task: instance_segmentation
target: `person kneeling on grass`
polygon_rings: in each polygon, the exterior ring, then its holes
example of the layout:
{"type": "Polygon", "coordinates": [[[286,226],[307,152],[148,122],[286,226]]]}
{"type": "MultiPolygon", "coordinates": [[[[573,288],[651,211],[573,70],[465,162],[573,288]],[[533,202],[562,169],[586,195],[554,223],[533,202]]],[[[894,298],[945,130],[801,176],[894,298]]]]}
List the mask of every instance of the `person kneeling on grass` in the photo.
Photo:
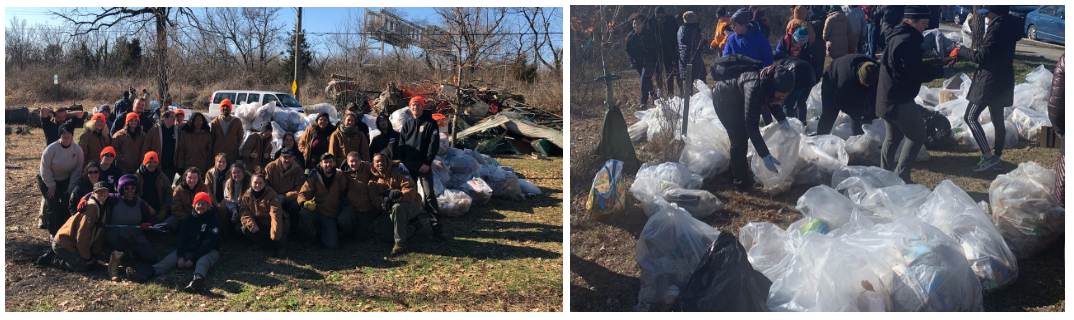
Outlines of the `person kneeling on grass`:
{"type": "Polygon", "coordinates": [[[212,205],[210,196],[204,192],[199,192],[194,198],[193,204],[194,210],[183,221],[178,236],[177,248],[162,260],[150,267],[140,269],[126,268],[126,273],[129,279],[136,282],[143,283],[158,275],[162,275],[176,267],[183,269],[194,267],[194,272],[192,281],[183,290],[193,293],[206,291],[206,276],[210,268],[218,261],[220,256],[217,248],[220,240],[217,216],[217,208],[212,205]]]}
{"type": "Polygon", "coordinates": [[[253,251],[263,249],[275,249],[274,256],[279,257],[285,256],[287,251],[286,244],[290,229],[290,221],[282,206],[282,202],[273,189],[267,186],[265,173],[259,170],[253,174],[251,181],[251,188],[244,192],[240,199],[241,233],[256,244],[248,250],[253,251]]]}
{"type": "Polygon", "coordinates": [[[300,225],[304,233],[311,238],[307,246],[315,244],[318,233],[325,248],[330,249],[338,249],[338,229],[342,229],[344,233],[350,233],[354,231],[354,222],[358,211],[351,205],[343,206],[342,199],[346,198],[346,191],[349,178],[341,173],[337,168],[335,158],[331,153],[324,153],[320,158],[319,166],[311,170],[310,174],[302,186],[298,199],[303,208],[300,212],[300,225]]]}
{"type": "Polygon", "coordinates": [[[71,216],[61,228],[51,242],[51,249],[48,253],[37,260],[38,265],[48,265],[65,270],[81,272],[89,271],[98,265],[97,261],[92,255],[101,251],[104,227],[102,220],[106,221],[107,217],[102,218],[106,212],[104,203],[108,200],[109,186],[108,182],[100,181],[94,185],[92,195],[77,213],[71,216]]]}
{"type": "Polygon", "coordinates": [[[374,157],[373,177],[369,181],[367,191],[369,199],[374,205],[374,210],[381,215],[386,214],[390,216],[393,227],[395,244],[392,250],[393,255],[403,254],[406,250],[406,242],[409,236],[407,227],[410,220],[416,217],[421,213],[420,198],[409,175],[405,175],[398,170],[398,166],[391,162],[387,155],[378,153],[374,157]]]}

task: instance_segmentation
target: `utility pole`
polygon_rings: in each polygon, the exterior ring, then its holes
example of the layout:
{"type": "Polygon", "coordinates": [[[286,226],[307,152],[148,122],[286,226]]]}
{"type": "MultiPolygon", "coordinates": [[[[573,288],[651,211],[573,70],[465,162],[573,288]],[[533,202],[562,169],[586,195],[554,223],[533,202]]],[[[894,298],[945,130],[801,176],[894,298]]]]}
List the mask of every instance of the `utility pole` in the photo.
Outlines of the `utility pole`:
{"type": "Polygon", "coordinates": [[[292,88],[293,93],[296,99],[301,103],[298,87],[299,86],[297,82],[299,78],[299,63],[301,56],[299,38],[301,30],[302,20],[302,7],[297,7],[297,19],[295,32],[294,51],[294,61],[295,63],[294,76],[292,88]]]}

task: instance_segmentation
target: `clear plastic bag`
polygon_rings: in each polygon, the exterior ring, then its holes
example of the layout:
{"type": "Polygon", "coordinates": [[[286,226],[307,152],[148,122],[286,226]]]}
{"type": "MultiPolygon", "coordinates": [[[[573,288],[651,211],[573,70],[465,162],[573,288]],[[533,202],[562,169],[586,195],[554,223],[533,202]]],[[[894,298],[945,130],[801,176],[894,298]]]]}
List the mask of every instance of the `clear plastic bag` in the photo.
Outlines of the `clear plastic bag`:
{"type": "Polygon", "coordinates": [[[289,132],[297,132],[299,126],[303,121],[303,116],[297,111],[280,108],[276,108],[272,115],[272,121],[276,122],[280,126],[282,130],[289,132]]]}
{"type": "Polygon", "coordinates": [[[860,206],[830,187],[822,185],[808,189],[797,201],[796,209],[805,217],[816,219],[826,222],[832,229],[838,228],[850,221],[851,215],[855,210],[862,211],[867,211],[860,206]]]}
{"type": "Polygon", "coordinates": [[[445,158],[442,162],[449,168],[452,173],[472,174],[476,175],[480,174],[481,165],[472,157],[466,154],[461,154],[453,157],[445,158]]]}
{"type": "Polygon", "coordinates": [[[693,189],[670,188],[663,191],[661,195],[662,199],[670,203],[674,203],[680,207],[691,213],[694,218],[701,219],[706,218],[716,211],[724,208],[724,203],[717,197],[709,191],[693,189]]]}
{"type": "Polygon", "coordinates": [[[630,191],[636,199],[640,202],[647,216],[652,216],[657,207],[652,204],[654,197],[662,194],[664,190],[671,188],[677,188],[696,189],[700,188],[702,181],[701,176],[691,173],[683,164],[671,162],[656,165],[647,163],[642,165],[636,175],[633,183],[630,187],[630,191]]]}
{"type": "Polygon", "coordinates": [[[977,205],[969,195],[949,180],[944,180],[938,185],[919,208],[917,215],[921,220],[941,230],[960,244],[971,268],[978,277],[985,292],[992,292],[1014,281],[1017,277],[1017,261],[1005,242],[999,231],[992,223],[988,214],[977,205]]]}
{"type": "Polygon", "coordinates": [[[434,159],[432,169],[434,177],[442,183],[446,185],[450,182],[451,178],[451,172],[449,167],[438,157],[434,159]]]}
{"type": "MultiPolygon", "coordinates": [[[[450,147],[449,140],[449,138],[446,133],[440,133],[439,136],[439,148],[437,154],[440,155],[444,155],[450,147]]],[[[372,128],[376,128],[374,127],[369,127],[372,128]]],[[[377,130],[375,129],[370,129],[373,130],[377,130]]]]}
{"type": "MultiPolygon", "coordinates": [[[[1026,83],[1016,84],[1014,91],[1014,98],[1012,106],[1017,107],[1032,107],[1037,101],[1043,101],[1047,98],[1049,91],[1046,87],[1042,87],[1032,84],[1026,83]]],[[[1049,84],[1048,88],[1050,88],[1049,84]]]]}
{"type": "MultiPolygon", "coordinates": [[[[339,119],[338,109],[332,105],[328,103],[319,103],[312,105],[308,106],[304,106],[304,112],[308,115],[318,114],[323,113],[327,113],[329,117],[331,123],[337,123],[339,119]]],[[[309,122],[314,123],[315,118],[309,122]]]]}
{"type": "Polygon", "coordinates": [[[871,189],[866,188],[865,194],[860,196],[858,204],[872,212],[877,216],[889,219],[894,219],[901,216],[914,216],[920,206],[924,203],[931,192],[927,187],[921,185],[914,184],[910,185],[897,185],[871,189]]]}
{"type": "Polygon", "coordinates": [[[1012,252],[1019,258],[1028,258],[1042,251],[1064,232],[1065,210],[1060,203],[1057,203],[1052,195],[1055,187],[1055,171],[1031,161],[1020,164],[1014,171],[997,176],[992,182],[989,189],[989,197],[993,220],[1012,252]]]}
{"type": "Polygon", "coordinates": [[[542,194],[540,188],[536,186],[527,180],[523,179],[519,179],[519,184],[521,189],[526,198],[542,194]]]}
{"type": "Polygon", "coordinates": [[[839,185],[846,179],[852,177],[859,177],[868,181],[869,185],[875,188],[880,188],[888,186],[899,185],[906,183],[894,173],[875,166],[848,166],[842,167],[833,172],[831,184],[836,189],[841,190],[845,189],[839,185]]]}
{"type": "Polygon", "coordinates": [[[668,311],[698,265],[709,247],[719,236],[720,231],[694,218],[686,211],[673,204],[668,203],[658,198],[656,202],[660,210],[648,219],[638,238],[635,250],[635,259],[641,270],[640,279],[640,290],[635,311],[668,311]]]}
{"type": "Polygon", "coordinates": [[[474,178],[465,184],[465,188],[461,190],[465,192],[471,197],[471,199],[475,202],[483,204],[487,203],[490,198],[491,198],[493,191],[486,182],[479,178],[474,178]]]}
{"type": "MultiPolygon", "coordinates": [[[[1011,148],[1017,145],[1019,133],[1017,127],[1010,121],[1003,121],[1006,129],[1004,140],[1005,142],[1004,147],[1011,148]]],[[[991,122],[986,124],[982,125],[982,129],[984,132],[990,148],[995,146],[995,131],[994,124],[997,122],[991,122]]],[[[980,149],[971,131],[970,134],[966,135],[964,139],[969,140],[965,144],[969,145],[978,150],[980,149]]]]}
{"type": "Polygon", "coordinates": [[[413,119],[413,115],[408,108],[402,108],[390,113],[389,120],[395,130],[401,132],[403,125],[409,120],[413,119]]]}
{"type": "Polygon", "coordinates": [[[753,143],[749,143],[749,148],[752,155],[750,159],[750,167],[754,175],[754,179],[762,184],[765,191],[770,195],[777,195],[789,189],[793,184],[793,178],[800,148],[801,136],[804,127],[801,122],[793,118],[788,120],[789,126],[785,127],[775,122],[761,129],[761,133],[770,154],[782,164],[777,166],[778,172],[769,171],[765,165],[763,160],[753,148],[753,143]]]}
{"type": "Polygon", "coordinates": [[[446,189],[437,198],[441,215],[450,216],[460,216],[468,212],[472,204],[472,198],[466,193],[462,191],[451,189],[446,189]]]}
{"type": "Polygon", "coordinates": [[[898,250],[896,263],[892,269],[894,271],[891,289],[892,311],[901,312],[983,311],[983,294],[980,282],[970,268],[960,245],[940,230],[914,217],[902,217],[890,223],[878,225],[875,228],[881,236],[892,238],[893,247],[898,250]]]}
{"type": "Polygon", "coordinates": [[[514,201],[520,201],[525,199],[522,192],[517,175],[512,171],[503,171],[504,178],[502,182],[493,184],[493,196],[514,201]]]}
{"type": "Polygon", "coordinates": [[[846,149],[846,141],[834,135],[818,135],[807,137],[803,136],[801,146],[800,157],[806,161],[817,166],[825,175],[829,175],[836,170],[840,168],[848,165],[849,159],[846,149]]]}
{"type": "Polygon", "coordinates": [[[686,143],[678,160],[692,172],[705,178],[709,178],[728,170],[730,162],[730,142],[726,132],[717,119],[700,122],[692,122],[688,128],[686,143]]]}
{"type": "Polygon", "coordinates": [[[1050,120],[1048,115],[1038,112],[1030,108],[1024,107],[1016,107],[1013,112],[1010,119],[1017,129],[1018,135],[1023,139],[1029,141],[1036,141],[1040,128],[1044,126],[1051,126],[1050,120]]]}
{"type": "Polygon", "coordinates": [[[791,254],[796,251],[796,246],[788,240],[788,232],[769,222],[751,222],[742,227],[739,233],[739,240],[747,251],[749,261],[754,268],[770,279],[774,279],[786,272],[791,254]]]}
{"type": "Polygon", "coordinates": [[[433,179],[434,183],[434,187],[435,195],[439,196],[439,195],[443,194],[444,190],[446,190],[445,186],[440,179],[436,178],[438,179],[433,179]]]}
{"type": "Polygon", "coordinates": [[[1053,78],[1053,72],[1045,68],[1044,65],[1040,65],[1031,72],[1026,75],[1025,78],[1028,83],[1036,86],[1050,90],[1051,83],[1053,78]]]}

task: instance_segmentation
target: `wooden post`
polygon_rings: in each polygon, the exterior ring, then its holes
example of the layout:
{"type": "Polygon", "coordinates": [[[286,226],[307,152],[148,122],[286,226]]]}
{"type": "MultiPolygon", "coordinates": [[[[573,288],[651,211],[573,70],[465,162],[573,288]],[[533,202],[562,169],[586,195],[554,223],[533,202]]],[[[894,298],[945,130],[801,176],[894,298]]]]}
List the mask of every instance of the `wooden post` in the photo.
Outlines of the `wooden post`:
{"type": "MultiPolygon", "coordinates": [[[[299,35],[301,31],[302,17],[302,8],[298,6],[297,11],[297,19],[295,33],[294,58],[295,65],[294,68],[294,78],[293,80],[296,86],[300,87],[297,81],[299,78],[299,62],[301,58],[301,55],[299,43],[299,35]]],[[[301,104],[300,95],[300,90],[294,90],[295,98],[301,104]]]]}
{"type": "Polygon", "coordinates": [[[688,75],[692,75],[692,63],[686,65],[686,73],[687,73],[684,77],[682,86],[683,98],[684,102],[683,109],[681,130],[681,134],[684,139],[684,141],[687,134],[687,130],[689,119],[689,105],[690,97],[692,94],[692,88],[689,82],[691,77],[688,75]]]}

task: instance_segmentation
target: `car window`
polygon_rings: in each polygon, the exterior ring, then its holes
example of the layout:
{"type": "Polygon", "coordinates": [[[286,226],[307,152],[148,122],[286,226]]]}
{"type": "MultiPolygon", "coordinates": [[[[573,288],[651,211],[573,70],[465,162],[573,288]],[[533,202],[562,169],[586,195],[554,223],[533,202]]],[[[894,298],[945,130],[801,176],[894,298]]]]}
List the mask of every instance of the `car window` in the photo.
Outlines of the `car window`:
{"type": "Polygon", "coordinates": [[[287,107],[301,108],[301,106],[296,99],[291,96],[292,95],[284,94],[276,94],[280,101],[282,106],[287,107]]]}
{"type": "Polygon", "coordinates": [[[248,103],[259,102],[260,100],[260,94],[250,94],[248,99],[245,101],[248,103]]]}
{"type": "Polygon", "coordinates": [[[266,94],[264,97],[264,101],[262,101],[262,104],[267,104],[271,102],[275,102],[279,100],[273,95],[271,94],[266,94]]]}
{"type": "Polygon", "coordinates": [[[213,103],[219,104],[220,103],[225,99],[227,99],[231,101],[234,101],[233,104],[237,103],[236,97],[236,93],[232,92],[232,93],[221,92],[217,92],[213,99],[213,103]]]}
{"type": "Polygon", "coordinates": [[[1055,15],[1056,7],[1054,6],[1043,6],[1039,11],[1038,13],[1042,15],[1050,16],[1054,16],[1055,15]]]}
{"type": "Polygon", "coordinates": [[[240,104],[244,101],[246,101],[246,98],[247,94],[245,93],[239,93],[235,102],[240,104]]]}
{"type": "Polygon", "coordinates": [[[1061,6],[1060,5],[1057,11],[1058,11],[1056,15],[1057,18],[1061,19],[1065,19],[1065,7],[1061,6]]]}

